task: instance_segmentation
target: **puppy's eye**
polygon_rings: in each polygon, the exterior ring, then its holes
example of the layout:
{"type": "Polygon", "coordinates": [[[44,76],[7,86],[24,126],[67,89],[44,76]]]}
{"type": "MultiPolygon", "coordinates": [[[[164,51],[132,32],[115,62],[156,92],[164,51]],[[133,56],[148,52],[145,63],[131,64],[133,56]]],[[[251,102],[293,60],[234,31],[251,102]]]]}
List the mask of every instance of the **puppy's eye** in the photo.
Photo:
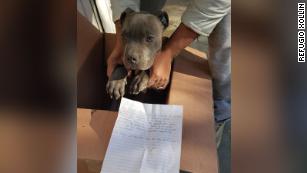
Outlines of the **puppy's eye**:
{"type": "Polygon", "coordinates": [[[154,39],[154,37],[152,36],[147,36],[146,38],[146,42],[152,42],[154,39]]]}

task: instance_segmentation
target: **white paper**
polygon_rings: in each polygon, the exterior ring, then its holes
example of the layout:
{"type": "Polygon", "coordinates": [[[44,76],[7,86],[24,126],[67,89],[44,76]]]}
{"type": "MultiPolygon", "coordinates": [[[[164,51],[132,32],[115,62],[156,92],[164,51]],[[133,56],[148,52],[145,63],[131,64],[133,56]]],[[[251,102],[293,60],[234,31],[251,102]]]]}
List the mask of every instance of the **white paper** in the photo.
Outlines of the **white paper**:
{"type": "Polygon", "coordinates": [[[182,135],[182,123],[183,113],[182,106],[170,105],[145,104],[124,98],[122,98],[118,115],[103,163],[101,173],[178,173],[180,168],[181,141],[182,135]]]}

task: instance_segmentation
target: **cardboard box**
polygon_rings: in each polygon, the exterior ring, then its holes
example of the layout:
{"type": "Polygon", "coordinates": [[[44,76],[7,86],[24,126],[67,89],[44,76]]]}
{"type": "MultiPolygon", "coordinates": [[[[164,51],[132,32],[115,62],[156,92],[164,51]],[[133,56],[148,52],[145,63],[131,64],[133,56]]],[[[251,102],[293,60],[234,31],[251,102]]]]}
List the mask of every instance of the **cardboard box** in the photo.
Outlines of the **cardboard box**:
{"type": "MultiPolygon", "coordinates": [[[[215,132],[213,114],[212,87],[207,62],[204,58],[205,54],[194,49],[190,48],[186,48],[174,61],[171,81],[166,91],[153,91],[140,96],[129,96],[130,98],[150,103],[159,103],[183,105],[184,113],[181,160],[181,169],[185,171],[196,173],[218,173],[217,154],[215,140],[215,132]]],[[[107,80],[106,73],[106,65],[105,61],[113,47],[115,39],[113,34],[101,34],[82,16],[78,14],[78,105],[77,118],[78,148],[78,173],[95,172],[99,172],[108,144],[117,115],[117,110],[119,103],[111,100],[105,91],[105,85],[107,80]]]]}

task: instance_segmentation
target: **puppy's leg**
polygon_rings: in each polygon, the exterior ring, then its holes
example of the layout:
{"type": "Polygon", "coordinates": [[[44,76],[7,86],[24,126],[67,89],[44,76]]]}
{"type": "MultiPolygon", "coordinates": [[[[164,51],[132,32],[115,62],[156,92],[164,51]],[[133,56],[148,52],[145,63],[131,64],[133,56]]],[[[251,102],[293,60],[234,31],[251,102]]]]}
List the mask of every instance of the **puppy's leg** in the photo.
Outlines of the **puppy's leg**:
{"type": "Polygon", "coordinates": [[[115,98],[116,100],[124,96],[125,92],[125,86],[127,83],[127,77],[128,73],[124,66],[122,65],[117,65],[112,73],[112,74],[107,83],[106,89],[111,98],[115,98]]]}
{"type": "Polygon", "coordinates": [[[133,79],[131,84],[130,87],[130,93],[132,94],[136,94],[134,95],[141,93],[139,92],[145,91],[146,87],[147,89],[147,84],[149,80],[149,77],[147,73],[145,72],[147,71],[139,71],[133,79]]]}

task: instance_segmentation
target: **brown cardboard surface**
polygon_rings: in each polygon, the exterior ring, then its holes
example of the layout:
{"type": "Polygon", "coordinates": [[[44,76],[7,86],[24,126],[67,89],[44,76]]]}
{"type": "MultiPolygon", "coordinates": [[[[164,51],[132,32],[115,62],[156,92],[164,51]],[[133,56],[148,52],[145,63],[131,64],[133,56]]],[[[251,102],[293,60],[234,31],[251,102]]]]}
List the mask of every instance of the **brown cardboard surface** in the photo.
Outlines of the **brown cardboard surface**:
{"type": "Polygon", "coordinates": [[[77,18],[77,60],[78,64],[77,89],[77,99],[78,107],[83,107],[95,109],[105,109],[110,102],[105,91],[105,85],[107,81],[106,70],[106,66],[104,54],[104,38],[102,33],[101,33],[93,26],[83,16],[78,13],[77,18]]]}
{"type": "Polygon", "coordinates": [[[213,173],[218,172],[217,155],[216,149],[213,113],[212,89],[210,77],[208,73],[208,65],[206,60],[198,56],[198,52],[192,50],[194,49],[189,49],[182,52],[176,59],[174,65],[174,69],[168,101],[169,104],[176,104],[183,105],[184,114],[183,127],[182,142],[181,165],[181,169],[194,172],[208,172],[213,173]]]}
{"type": "Polygon", "coordinates": [[[77,162],[77,172],[80,173],[100,173],[102,162],[103,161],[96,160],[82,159],[78,159],[77,162]]]}
{"type": "Polygon", "coordinates": [[[77,15],[77,56],[78,62],[77,60],[78,69],[78,71],[90,54],[102,55],[102,47],[103,49],[102,41],[103,35],[83,16],[78,12],[77,15]]]}
{"type": "Polygon", "coordinates": [[[96,160],[103,160],[111,135],[117,116],[117,112],[105,111],[101,110],[93,111],[89,109],[77,109],[77,126],[78,148],[77,150],[78,154],[78,158],[96,160]]]}

